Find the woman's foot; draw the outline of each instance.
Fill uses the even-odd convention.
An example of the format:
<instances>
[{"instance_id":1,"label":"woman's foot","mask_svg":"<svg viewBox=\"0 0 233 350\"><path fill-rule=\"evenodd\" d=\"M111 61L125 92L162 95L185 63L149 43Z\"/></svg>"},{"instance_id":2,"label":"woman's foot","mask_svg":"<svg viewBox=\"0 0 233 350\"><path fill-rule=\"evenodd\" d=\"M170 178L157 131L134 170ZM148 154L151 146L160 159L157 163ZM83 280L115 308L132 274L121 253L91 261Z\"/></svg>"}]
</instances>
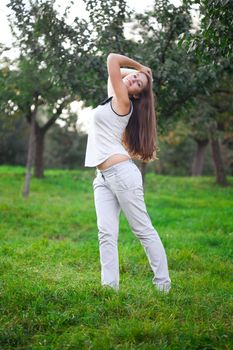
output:
<instances>
[{"instance_id":1,"label":"woman's foot","mask_svg":"<svg viewBox=\"0 0 233 350\"><path fill-rule=\"evenodd\" d=\"M111 283L113 284L102 284L102 287L114 289L116 291L120 290L119 289L119 286L115 284Z\"/></svg>"},{"instance_id":2,"label":"woman's foot","mask_svg":"<svg viewBox=\"0 0 233 350\"><path fill-rule=\"evenodd\" d=\"M161 292L166 293L166 294L169 293L169 292L171 288L171 284L169 282L167 283L161 283L155 284L157 290Z\"/></svg>"}]
</instances>

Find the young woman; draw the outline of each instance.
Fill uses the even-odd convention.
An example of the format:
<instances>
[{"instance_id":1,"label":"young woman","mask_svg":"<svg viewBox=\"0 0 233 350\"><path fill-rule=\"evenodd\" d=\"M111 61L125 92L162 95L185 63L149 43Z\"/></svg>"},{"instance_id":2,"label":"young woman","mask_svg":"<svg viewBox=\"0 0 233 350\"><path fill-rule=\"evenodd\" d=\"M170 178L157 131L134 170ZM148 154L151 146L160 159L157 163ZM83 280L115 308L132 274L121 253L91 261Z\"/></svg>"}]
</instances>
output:
<instances>
[{"instance_id":1,"label":"young woman","mask_svg":"<svg viewBox=\"0 0 233 350\"><path fill-rule=\"evenodd\" d=\"M119 223L119 215L122 208L133 232L140 241L148 258L149 263L154 274L152 281L158 290L168 292L171 286L166 255L163 245L157 232L152 224L145 205L143 185L141 172L131 158L147 161L156 157L156 121L152 85L152 74L151 69L123 55L110 53L107 60L108 76L108 98L95 109L90 122L85 160L85 167L96 167L96 176L93 182L94 198L97 220L101 270L101 283L118 290L120 278L119 273L118 243ZM134 70L124 69L120 67L130 67Z\"/></svg>"}]
</instances>

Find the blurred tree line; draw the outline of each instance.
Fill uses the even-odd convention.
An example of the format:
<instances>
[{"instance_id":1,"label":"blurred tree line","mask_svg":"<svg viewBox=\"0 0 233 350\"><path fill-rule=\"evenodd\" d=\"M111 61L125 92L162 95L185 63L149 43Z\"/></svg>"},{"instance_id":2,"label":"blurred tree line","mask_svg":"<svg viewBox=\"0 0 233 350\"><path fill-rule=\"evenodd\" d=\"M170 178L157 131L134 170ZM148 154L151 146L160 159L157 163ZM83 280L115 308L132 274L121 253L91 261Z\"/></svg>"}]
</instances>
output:
<instances>
[{"instance_id":1,"label":"blurred tree line","mask_svg":"<svg viewBox=\"0 0 233 350\"><path fill-rule=\"evenodd\" d=\"M43 177L45 167L63 167L72 168L83 167L87 135L76 126L77 116L71 111L70 104L74 101L83 101L85 106L95 106L106 97L106 86L107 78L106 59L109 52L117 52L133 58L152 68L154 79L154 88L157 98L157 112L159 143L159 160L148 164L140 164L143 174L146 170L164 174L198 176L215 172L217 183L227 184L226 174L233 175L233 134L232 121L233 117L232 42L232 1L183 1L180 6L175 6L167 0L155 1L152 10L139 14L130 11L125 0L84 0L89 19L84 19L77 15L70 24L68 19L70 12L78 8L79 1L70 1L62 14L55 6L56 1L42 0L27 1L10 0L8 4L10 11L9 21L15 41L13 46L19 48L19 57L11 61L5 54L9 48L1 46L0 89L0 164L27 164L29 179L32 166L36 177ZM193 22L192 16L197 4L201 15L198 28ZM125 26L131 29L131 37L125 34ZM62 120L66 126L60 127L57 120Z\"/></svg>"}]
</instances>

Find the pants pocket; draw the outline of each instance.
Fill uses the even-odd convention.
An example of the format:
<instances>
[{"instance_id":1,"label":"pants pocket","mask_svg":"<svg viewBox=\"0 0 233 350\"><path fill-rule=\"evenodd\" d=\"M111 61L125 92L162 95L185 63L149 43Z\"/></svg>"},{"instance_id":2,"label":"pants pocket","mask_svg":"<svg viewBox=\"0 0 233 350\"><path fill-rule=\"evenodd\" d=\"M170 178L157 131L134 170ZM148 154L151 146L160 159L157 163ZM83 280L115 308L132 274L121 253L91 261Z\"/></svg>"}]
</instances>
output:
<instances>
[{"instance_id":1,"label":"pants pocket","mask_svg":"<svg viewBox=\"0 0 233 350\"><path fill-rule=\"evenodd\" d=\"M135 166L127 168L121 169L120 168L116 175L117 188L119 191L132 190L138 188L142 188L143 185L142 180L142 176L140 171L137 167L136 164Z\"/></svg>"},{"instance_id":2,"label":"pants pocket","mask_svg":"<svg viewBox=\"0 0 233 350\"><path fill-rule=\"evenodd\" d=\"M93 188L94 188L98 181L99 179L97 174L92 183Z\"/></svg>"}]
</instances>

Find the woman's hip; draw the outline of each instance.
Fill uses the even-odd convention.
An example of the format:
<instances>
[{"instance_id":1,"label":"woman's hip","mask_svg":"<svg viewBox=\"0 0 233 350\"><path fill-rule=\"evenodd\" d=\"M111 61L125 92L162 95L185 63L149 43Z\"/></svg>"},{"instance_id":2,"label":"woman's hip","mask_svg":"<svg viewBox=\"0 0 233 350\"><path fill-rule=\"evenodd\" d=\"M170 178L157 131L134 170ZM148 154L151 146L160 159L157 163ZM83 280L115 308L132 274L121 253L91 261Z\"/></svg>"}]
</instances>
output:
<instances>
[{"instance_id":1,"label":"woman's hip","mask_svg":"<svg viewBox=\"0 0 233 350\"><path fill-rule=\"evenodd\" d=\"M105 170L101 170L97 169L96 176L93 182L94 189L99 185L110 187L109 188L114 191L126 191L133 190L137 188L142 188L143 186L142 176L140 171L136 165L132 160L133 159L129 159L116 164Z\"/></svg>"}]
</instances>

